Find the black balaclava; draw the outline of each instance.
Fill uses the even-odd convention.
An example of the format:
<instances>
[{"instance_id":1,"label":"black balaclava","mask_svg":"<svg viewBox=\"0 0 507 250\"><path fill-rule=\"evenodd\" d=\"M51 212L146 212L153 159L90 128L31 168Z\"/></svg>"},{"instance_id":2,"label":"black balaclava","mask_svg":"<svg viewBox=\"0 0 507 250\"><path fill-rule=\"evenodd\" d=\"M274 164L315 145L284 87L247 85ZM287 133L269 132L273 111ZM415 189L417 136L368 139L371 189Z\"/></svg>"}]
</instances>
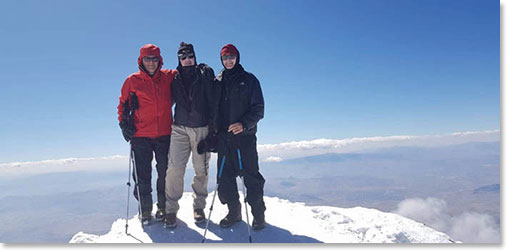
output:
<instances>
[{"instance_id":1,"label":"black balaclava","mask_svg":"<svg viewBox=\"0 0 507 250\"><path fill-rule=\"evenodd\" d=\"M192 44L181 42L178 51L178 68L177 68L183 80L185 88L188 94L190 94L190 88L192 83L196 81L197 77L196 73L196 69L197 63L194 49ZM194 54L195 64L191 66L182 66L179 58L180 56L181 55L188 54L190 53Z\"/></svg>"}]
</instances>

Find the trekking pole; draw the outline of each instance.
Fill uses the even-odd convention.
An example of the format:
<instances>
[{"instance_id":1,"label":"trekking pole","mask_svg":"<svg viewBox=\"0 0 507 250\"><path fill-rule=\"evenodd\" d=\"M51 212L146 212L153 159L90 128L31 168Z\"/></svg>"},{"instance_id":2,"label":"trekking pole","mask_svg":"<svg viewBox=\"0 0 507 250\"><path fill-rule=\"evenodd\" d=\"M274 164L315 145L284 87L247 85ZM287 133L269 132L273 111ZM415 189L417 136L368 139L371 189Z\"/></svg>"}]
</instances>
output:
<instances>
[{"instance_id":1,"label":"trekking pole","mask_svg":"<svg viewBox=\"0 0 507 250\"><path fill-rule=\"evenodd\" d=\"M223 167L225 162L226 156L224 155L222 159L222 160L219 171L217 180L215 192L213 197L206 225L202 241L201 242L201 243L205 243L206 237L206 235L210 219L211 214L213 209L213 206L218 188L219 186L220 180L222 173Z\"/></svg>"},{"instance_id":2,"label":"trekking pole","mask_svg":"<svg viewBox=\"0 0 507 250\"><path fill-rule=\"evenodd\" d=\"M135 114L135 110L139 108L138 98L134 92L130 92L128 101L124 103L124 119L127 119L129 127L134 127ZM137 192L138 204L138 209L139 215L138 217L142 225L142 215L141 196L139 188L139 185L137 169L134 151L133 146L132 139L130 139L130 157L132 161L133 168L134 174L134 179Z\"/></svg>"},{"instance_id":3,"label":"trekking pole","mask_svg":"<svg viewBox=\"0 0 507 250\"><path fill-rule=\"evenodd\" d=\"M144 242L128 233L128 228L130 200L130 192L131 182L130 182L132 175L132 165L134 168L135 180L134 180L136 184L138 183L137 178L137 173L135 163L135 157L133 151L133 147L131 139L130 141L129 164L129 168L128 179L126 185L128 186L127 201L127 210L125 230L126 235L131 237L142 243ZM138 104L137 97L134 92L130 93L130 97L129 101L124 103L124 108L122 118L127 120L130 125L133 125L134 117L134 110L138 108ZM138 212L141 211L139 201L138 203ZM138 197L139 195L139 189L138 185L137 185Z\"/></svg>"},{"instance_id":4,"label":"trekking pole","mask_svg":"<svg viewBox=\"0 0 507 250\"><path fill-rule=\"evenodd\" d=\"M130 191L131 183L130 181L132 170L132 147L131 145L129 156L129 172L127 186L128 186L127 201L127 213L126 220L125 231L126 235L131 237L140 242L142 243L144 242L140 240L129 233L128 232L128 223L130 198Z\"/></svg>"},{"instance_id":5,"label":"trekking pole","mask_svg":"<svg viewBox=\"0 0 507 250\"><path fill-rule=\"evenodd\" d=\"M132 161L133 165L134 175L136 186L138 198L138 210L139 214L138 218L142 224L142 212L141 200L141 196L139 188L138 176L137 172L135 156L134 151L131 144L131 153Z\"/></svg>"},{"instance_id":6,"label":"trekking pole","mask_svg":"<svg viewBox=\"0 0 507 250\"><path fill-rule=\"evenodd\" d=\"M130 178L131 180L132 158L132 149L130 146L129 159L129 167L128 180L126 184L128 186L127 201L127 212L126 219L125 232L128 236L128 221L129 213L130 195L130 189L131 185Z\"/></svg>"},{"instance_id":7,"label":"trekking pole","mask_svg":"<svg viewBox=\"0 0 507 250\"><path fill-rule=\"evenodd\" d=\"M244 181L243 176L244 175L240 174L240 178L242 182L244 198L245 208L247 220L247 225L249 238L249 242L252 243L252 239L250 229L249 217L248 213L247 200L247 195L245 190L245 188L246 190ZM242 164L240 150L238 147L237 151L239 164L240 172L241 173L243 169Z\"/></svg>"}]
</instances>

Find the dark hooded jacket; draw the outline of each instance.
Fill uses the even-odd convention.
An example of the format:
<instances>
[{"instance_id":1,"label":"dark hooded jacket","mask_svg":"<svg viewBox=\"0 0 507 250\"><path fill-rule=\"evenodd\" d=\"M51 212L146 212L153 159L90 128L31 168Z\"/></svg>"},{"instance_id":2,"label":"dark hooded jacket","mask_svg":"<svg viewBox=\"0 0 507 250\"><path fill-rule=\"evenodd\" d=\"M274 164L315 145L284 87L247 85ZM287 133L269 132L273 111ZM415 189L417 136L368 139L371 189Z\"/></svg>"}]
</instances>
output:
<instances>
[{"instance_id":1,"label":"dark hooded jacket","mask_svg":"<svg viewBox=\"0 0 507 250\"><path fill-rule=\"evenodd\" d=\"M239 135L252 135L256 134L258 121L264 117L264 101L262 92L259 81L252 73L246 72L239 62L239 51L237 51L237 61L235 67L229 70L224 69L219 73L216 79L220 94L218 108L215 112L217 114L215 122L217 125L218 132L227 132L229 125L238 122L242 123L244 131Z\"/></svg>"},{"instance_id":2,"label":"dark hooded jacket","mask_svg":"<svg viewBox=\"0 0 507 250\"><path fill-rule=\"evenodd\" d=\"M190 69L184 69L181 65L177 68L179 73L175 77L172 83L172 97L176 104L174 122L175 124L193 128L206 126L210 124L212 107L216 93L214 80L215 76L212 68L205 64L200 64ZM189 77L184 77L183 72L187 74L196 74Z\"/></svg>"}]
</instances>

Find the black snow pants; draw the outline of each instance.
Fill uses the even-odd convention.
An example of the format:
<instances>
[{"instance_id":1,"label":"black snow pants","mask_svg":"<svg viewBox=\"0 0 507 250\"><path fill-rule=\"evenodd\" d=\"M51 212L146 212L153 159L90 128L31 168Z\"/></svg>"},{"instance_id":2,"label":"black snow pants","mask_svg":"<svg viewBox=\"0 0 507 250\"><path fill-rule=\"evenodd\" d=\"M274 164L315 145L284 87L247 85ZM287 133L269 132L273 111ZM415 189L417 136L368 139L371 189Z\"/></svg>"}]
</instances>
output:
<instances>
[{"instance_id":1,"label":"black snow pants","mask_svg":"<svg viewBox=\"0 0 507 250\"><path fill-rule=\"evenodd\" d=\"M136 186L134 188L134 195L137 200L140 200L141 208L143 212L151 212L153 208L152 193L151 180L152 182L152 166L153 154L155 154L156 164L156 168L158 175L156 184L157 188L157 207L163 210L165 209L165 179L168 166L168 156L170 141L170 137L169 135L156 138L155 139L146 137L134 137L131 141L134 153L136 166L136 173L132 173L135 181L137 173L137 179ZM137 187L139 187L140 199L137 193Z\"/></svg>"},{"instance_id":2,"label":"black snow pants","mask_svg":"<svg viewBox=\"0 0 507 250\"><path fill-rule=\"evenodd\" d=\"M251 207L253 216L256 217L264 214L265 208L263 197L263 192L265 180L259 171L258 156L256 145L257 139L255 135L246 135L232 136L228 133L219 133L218 157L217 164L218 169L217 174L217 181L219 181L218 195L222 204L233 203L239 202L239 197L236 179L237 175L242 175L244 180L247 191L247 200ZM225 154L226 160L223 168L221 177L218 178L221 162ZM243 170L240 172L237 150L239 147Z\"/></svg>"}]
</instances>

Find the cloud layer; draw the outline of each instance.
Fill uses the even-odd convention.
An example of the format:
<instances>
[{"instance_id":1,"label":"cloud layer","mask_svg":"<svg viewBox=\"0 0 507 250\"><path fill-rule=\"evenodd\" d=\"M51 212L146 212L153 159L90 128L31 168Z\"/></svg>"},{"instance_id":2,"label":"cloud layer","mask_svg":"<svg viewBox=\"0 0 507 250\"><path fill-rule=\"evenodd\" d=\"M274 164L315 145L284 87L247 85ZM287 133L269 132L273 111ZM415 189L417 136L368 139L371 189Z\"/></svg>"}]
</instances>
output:
<instances>
[{"instance_id":1,"label":"cloud layer","mask_svg":"<svg viewBox=\"0 0 507 250\"><path fill-rule=\"evenodd\" d=\"M372 137L339 139L319 139L307 141L296 141L277 144L262 144L258 145L259 158L261 162L280 162L289 159L311 156L329 153L341 153L362 152L384 148L406 146L433 147L455 145L470 142L491 142L500 140L500 130L494 130L492 131L468 132L455 133L444 135L402 136ZM0 164L0 174L21 174L32 173L36 174L40 173L58 171L71 171L86 170L91 168L98 169L124 168L128 161L128 156L111 156L113 157L91 158L74 158L54 160L48 160L36 162L17 162ZM216 160L216 154L212 154L212 165Z\"/></svg>"},{"instance_id":2,"label":"cloud layer","mask_svg":"<svg viewBox=\"0 0 507 250\"><path fill-rule=\"evenodd\" d=\"M129 160L127 156L121 156L117 156L94 158L72 158L53 160L47 160L35 162L17 162L2 164L0 164L0 175L4 176L9 175L19 175L38 174L56 172L84 171L88 170L99 171L105 171L115 169L127 169Z\"/></svg>"},{"instance_id":3,"label":"cloud layer","mask_svg":"<svg viewBox=\"0 0 507 250\"><path fill-rule=\"evenodd\" d=\"M494 221L493 217L489 215L472 212L466 212L456 216L451 216L447 210L447 203L443 200L429 197L425 199L417 198L406 199L398 204L398 208L394 212L400 215L423 223L439 231L446 233L453 238L468 243L500 243L500 230Z\"/></svg>"},{"instance_id":4,"label":"cloud layer","mask_svg":"<svg viewBox=\"0 0 507 250\"><path fill-rule=\"evenodd\" d=\"M464 132L441 135L407 136L368 137L360 138L338 139L319 139L308 141L296 141L277 144L268 144L258 145L259 159L264 162L271 162L275 159L281 160L331 153L344 153L361 152L383 148L405 146L436 147L454 145L470 142L491 142L500 140L500 130L494 130L492 131L470 132Z\"/></svg>"}]
</instances>

